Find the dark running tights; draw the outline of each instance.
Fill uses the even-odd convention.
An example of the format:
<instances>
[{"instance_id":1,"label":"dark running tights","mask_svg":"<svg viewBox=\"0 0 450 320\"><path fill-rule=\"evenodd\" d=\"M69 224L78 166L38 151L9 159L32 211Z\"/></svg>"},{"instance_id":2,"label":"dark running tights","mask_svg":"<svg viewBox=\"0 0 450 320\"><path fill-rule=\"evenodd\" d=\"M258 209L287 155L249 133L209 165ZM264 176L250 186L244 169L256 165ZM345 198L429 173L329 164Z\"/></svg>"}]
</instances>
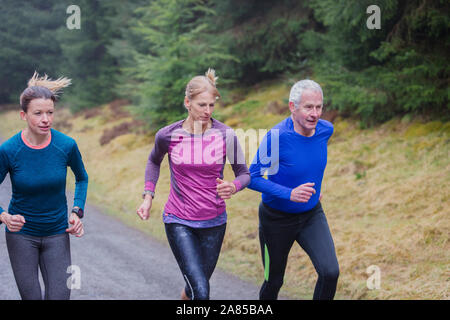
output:
<instances>
[{"instance_id":1,"label":"dark running tights","mask_svg":"<svg viewBox=\"0 0 450 320\"><path fill-rule=\"evenodd\" d=\"M5 232L7 247L14 276L22 299L25 300L42 300L41 286L39 282L38 268L40 268L45 287L45 300L69 300L70 296L70 290L67 285L67 280L70 276L66 269L71 265L70 246L69 236L67 233L44 237L36 237L17 233Z\"/></svg>"},{"instance_id":2,"label":"dark running tights","mask_svg":"<svg viewBox=\"0 0 450 320\"><path fill-rule=\"evenodd\" d=\"M339 267L332 238L326 218L320 203L314 208L309 211L298 214L285 213L271 208L261 202L259 209L259 216L260 222L259 233L262 257L265 270L265 279L260 290L260 300L273 300L277 299L279 291L282 287L285 270L290 250L295 241L303 248L310 258L318 275L313 297L314 300L330 300L334 298L339 274Z\"/></svg>"},{"instance_id":3,"label":"dark running tights","mask_svg":"<svg viewBox=\"0 0 450 320\"><path fill-rule=\"evenodd\" d=\"M186 283L185 289L187 296L194 300L208 300L210 292L209 280L215 268L218 259L225 233L226 224L220 226L208 228L194 228L180 224L174 223L165 224L166 233L169 243Z\"/></svg>"}]
</instances>

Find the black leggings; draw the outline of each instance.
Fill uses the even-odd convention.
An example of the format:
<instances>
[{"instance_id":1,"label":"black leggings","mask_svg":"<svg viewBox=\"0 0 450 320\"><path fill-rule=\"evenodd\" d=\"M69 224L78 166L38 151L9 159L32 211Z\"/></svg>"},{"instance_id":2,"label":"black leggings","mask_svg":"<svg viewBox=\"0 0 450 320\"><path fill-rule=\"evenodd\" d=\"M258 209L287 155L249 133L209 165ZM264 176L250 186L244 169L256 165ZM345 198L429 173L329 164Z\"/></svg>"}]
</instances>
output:
<instances>
[{"instance_id":1,"label":"black leggings","mask_svg":"<svg viewBox=\"0 0 450 320\"><path fill-rule=\"evenodd\" d=\"M22 299L25 300L42 300L42 296L38 273L38 265L41 272L45 287L45 300L70 300L70 290L67 285L67 281L71 274L66 271L71 264L70 245L69 235L67 233L44 237L36 237L17 233L5 232L6 236L6 243L14 276Z\"/></svg>"},{"instance_id":2,"label":"black leggings","mask_svg":"<svg viewBox=\"0 0 450 320\"><path fill-rule=\"evenodd\" d=\"M298 214L287 213L273 209L261 202L259 209L259 233L262 257L265 273L265 279L260 291L260 300L277 300L278 293L282 286L286 266L290 249L295 241L303 248L310 258L318 274L318 278L314 291L313 300L321 299L330 300L334 298L339 274L339 267L332 238L326 218L320 203L314 208L309 211Z\"/></svg>"},{"instance_id":3,"label":"black leggings","mask_svg":"<svg viewBox=\"0 0 450 320\"><path fill-rule=\"evenodd\" d=\"M210 292L209 280L215 268L220 252L225 233L226 223L220 226L208 228L194 228L180 224L174 223L165 224L166 233L169 243L186 283L185 291L188 297L193 300L208 300Z\"/></svg>"}]
</instances>

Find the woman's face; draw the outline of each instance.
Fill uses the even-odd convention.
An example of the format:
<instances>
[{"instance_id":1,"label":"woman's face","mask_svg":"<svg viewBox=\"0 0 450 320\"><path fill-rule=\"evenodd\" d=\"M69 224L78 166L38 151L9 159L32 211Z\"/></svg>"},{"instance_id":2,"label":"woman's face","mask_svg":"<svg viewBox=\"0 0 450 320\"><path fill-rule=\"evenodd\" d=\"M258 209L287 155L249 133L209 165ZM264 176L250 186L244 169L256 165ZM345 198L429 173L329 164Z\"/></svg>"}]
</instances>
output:
<instances>
[{"instance_id":1,"label":"woman's face","mask_svg":"<svg viewBox=\"0 0 450 320\"><path fill-rule=\"evenodd\" d=\"M20 114L23 120L27 121L28 127L34 134L39 135L47 135L49 132L52 125L54 113L54 104L53 100L49 99L40 98L31 100L28 105L27 112L21 111Z\"/></svg>"},{"instance_id":2,"label":"woman's face","mask_svg":"<svg viewBox=\"0 0 450 320\"><path fill-rule=\"evenodd\" d=\"M197 95L191 100L185 97L185 105L188 110L189 114L194 121L195 122L200 122L205 126L210 120L215 107L216 98L211 92L207 90L202 93Z\"/></svg>"}]
</instances>

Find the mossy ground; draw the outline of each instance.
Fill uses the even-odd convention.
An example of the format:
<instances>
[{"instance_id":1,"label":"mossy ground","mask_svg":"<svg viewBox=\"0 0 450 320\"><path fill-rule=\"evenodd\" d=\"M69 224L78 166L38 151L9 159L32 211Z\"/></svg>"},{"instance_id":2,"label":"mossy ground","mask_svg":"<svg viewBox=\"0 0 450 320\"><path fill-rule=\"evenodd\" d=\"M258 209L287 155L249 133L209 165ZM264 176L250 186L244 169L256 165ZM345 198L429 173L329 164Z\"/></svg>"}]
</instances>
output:
<instances>
[{"instance_id":1,"label":"mossy ground","mask_svg":"<svg viewBox=\"0 0 450 320\"><path fill-rule=\"evenodd\" d=\"M418 119L395 119L375 128L360 130L357 122L347 119L337 118L334 122L335 132L329 143L328 163L322 189L323 198L322 203L333 235L340 267L340 275L336 298L341 299L448 299L450 280L449 212L450 204L450 124L437 121L423 123ZM72 115L65 109L57 110L55 125L57 129L75 138L81 151L90 179L88 200L104 208L106 212L166 243L161 213L168 196L170 179L167 160L163 160L150 220L142 222L134 212L141 202L140 196L144 183L144 168L153 144L153 136L132 130L102 146L99 141L106 130L132 119L123 115L118 116L107 105L98 107L96 114L87 118L83 113ZM228 222L226 234L218 266L241 277L259 284L264 279L258 237L257 210L261 195L251 190L244 190L227 201ZM225 123L235 128L250 129L267 129L286 117L288 88L284 86L268 86L243 96L239 102L225 107L218 106L217 111ZM317 275L309 259L299 245L294 245L290 255L283 288L280 294L300 299L311 299ZM19 120L18 112L11 111L2 114L0 134L6 138L22 129L25 124ZM379 266L381 273L381 289L369 290L366 284L369 275L366 271L370 265ZM233 179L232 169L227 165L224 178ZM73 176L69 174L68 186L73 186Z\"/></svg>"}]
</instances>

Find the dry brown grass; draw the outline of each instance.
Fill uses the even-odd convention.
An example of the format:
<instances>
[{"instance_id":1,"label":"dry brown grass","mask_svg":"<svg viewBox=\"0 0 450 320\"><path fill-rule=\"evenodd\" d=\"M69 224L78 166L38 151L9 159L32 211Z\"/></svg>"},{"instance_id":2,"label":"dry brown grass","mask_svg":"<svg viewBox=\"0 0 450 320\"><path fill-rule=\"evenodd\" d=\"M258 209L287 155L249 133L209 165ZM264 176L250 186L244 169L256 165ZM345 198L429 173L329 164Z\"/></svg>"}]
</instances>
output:
<instances>
[{"instance_id":1,"label":"dry brown grass","mask_svg":"<svg viewBox=\"0 0 450 320\"><path fill-rule=\"evenodd\" d=\"M341 299L449 299L450 272L449 268L450 256L449 244L450 224L449 217L450 163L449 158L450 124L437 122L422 124L418 121L409 123L393 120L378 128L361 131L351 121L338 118L335 123L335 133L330 141L328 160L322 191L324 197L322 201L334 239L341 270L336 298ZM104 131L132 119L126 116L113 117L108 106L102 106L87 119L81 114L75 117L63 110L56 115L60 122L73 124L57 128L76 139L90 177L88 200L105 208L109 214L116 216L127 224L149 233L165 242L161 213L169 191L169 172L166 159L163 164L150 220L142 223L134 212L140 202L140 194L143 188L145 164L153 143L153 136L130 133L115 138L109 144L101 146L99 141ZM219 263L220 267L259 284L264 279L257 233L257 211L260 195L252 190L244 190L226 202L229 218L226 235ZM281 294L300 299L311 299L317 276L309 259L296 244L290 254L284 285ZM16 111L2 114L1 135L8 138L23 127ZM366 268L376 264L381 269L381 289L368 290ZM254 128L269 127L279 120L275 116L271 125L254 122ZM226 179L234 178L228 165L225 172Z\"/></svg>"}]
</instances>

